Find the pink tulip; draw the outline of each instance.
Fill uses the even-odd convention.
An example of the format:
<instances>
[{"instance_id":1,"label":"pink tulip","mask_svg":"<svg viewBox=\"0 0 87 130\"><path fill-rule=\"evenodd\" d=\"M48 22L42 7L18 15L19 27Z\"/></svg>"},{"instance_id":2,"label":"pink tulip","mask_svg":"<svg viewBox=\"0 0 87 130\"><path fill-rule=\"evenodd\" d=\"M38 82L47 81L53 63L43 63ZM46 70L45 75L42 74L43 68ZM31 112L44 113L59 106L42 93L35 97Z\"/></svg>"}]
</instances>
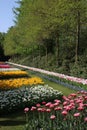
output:
<instances>
[{"instance_id":1,"label":"pink tulip","mask_svg":"<svg viewBox=\"0 0 87 130\"><path fill-rule=\"evenodd\" d=\"M85 116L84 121L87 122L87 117L86 118Z\"/></svg>"},{"instance_id":2,"label":"pink tulip","mask_svg":"<svg viewBox=\"0 0 87 130\"><path fill-rule=\"evenodd\" d=\"M57 117L55 115L51 115L50 118L51 119L53 120Z\"/></svg>"},{"instance_id":3,"label":"pink tulip","mask_svg":"<svg viewBox=\"0 0 87 130\"><path fill-rule=\"evenodd\" d=\"M67 101L69 101L69 100L66 96L62 96L63 99Z\"/></svg>"},{"instance_id":4,"label":"pink tulip","mask_svg":"<svg viewBox=\"0 0 87 130\"><path fill-rule=\"evenodd\" d=\"M61 101L57 99L55 99L54 102L61 103Z\"/></svg>"},{"instance_id":5,"label":"pink tulip","mask_svg":"<svg viewBox=\"0 0 87 130\"><path fill-rule=\"evenodd\" d=\"M81 107L76 108L80 111L84 110L84 108L80 106Z\"/></svg>"},{"instance_id":6,"label":"pink tulip","mask_svg":"<svg viewBox=\"0 0 87 130\"><path fill-rule=\"evenodd\" d=\"M70 95L70 96L75 97L78 95L74 93L73 93L71 94Z\"/></svg>"},{"instance_id":7,"label":"pink tulip","mask_svg":"<svg viewBox=\"0 0 87 130\"><path fill-rule=\"evenodd\" d=\"M68 113L65 109L63 112L62 110L62 115L66 116Z\"/></svg>"},{"instance_id":8,"label":"pink tulip","mask_svg":"<svg viewBox=\"0 0 87 130\"><path fill-rule=\"evenodd\" d=\"M85 104L83 105L87 107L87 104Z\"/></svg>"},{"instance_id":9,"label":"pink tulip","mask_svg":"<svg viewBox=\"0 0 87 130\"><path fill-rule=\"evenodd\" d=\"M76 113L75 112L74 117L79 117L80 115L80 113Z\"/></svg>"},{"instance_id":10,"label":"pink tulip","mask_svg":"<svg viewBox=\"0 0 87 130\"><path fill-rule=\"evenodd\" d=\"M32 111L36 110L36 107L32 106L31 108L31 112Z\"/></svg>"},{"instance_id":11,"label":"pink tulip","mask_svg":"<svg viewBox=\"0 0 87 130\"><path fill-rule=\"evenodd\" d=\"M51 103L52 102L49 102L44 105L47 107L49 107Z\"/></svg>"},{"instance_id":12,"label":"pink tulip","mask_svg":"<svg viewBox=\"0 0 87 130\"><path fill-rule=\"evenodd\" d=\"M54 109L55 111L60 110L62 110L62 108L60 107L55 107Z\"/></svg>"},{"instance_id":13,"label":"pink tulip","mask_svg":"<svg viewBox=\"0 0 87 130\"><path fill-rule=\"evenodd\" d=\"M74 103L74 100L70 100L70 103Z\"/></svg>"},{"instance_id":14,"label":"pink tulip","mask_svg":"<svg viewBox=\"0 0 87 130\"><path fill-rule=\"evenodd\" d=\"M74 109L75 108L75 104L73 103L72 103L69 105L70 109Z\"/></svg>"},{"instance_id":15,"label":"pink tulip","mask_svg":"<svg viewBox=\"0 0 87 130\"><path fill-rule=\"evenodd\" d=\"M64 103L63 101L63 106L70 104L66 101Z\"/></svg>"},{"instance_id":16,"label":"pink tulip","mask_svg":"<svg viewBox=\"0 0 87 130\"><path fill-rule=\"evenodd\" d=\"M29 108L27 106L24 110L25 113L29 111Z\"/></svg>"},{"instance_id":17,"label":"pink tulip","mask_svg":"<svg viewBox=\"0 0 87 130\"><path fill-rule=\"evenodd\" d=\"M46 112L51 112L51 110L50 109L46 109Z\"/></svg>"},{"instance_id":18,"label":"pink tulip","mask_svg":"<svg viewBox=\"0 0 87 130\"><path fill-rule=\"evenodd\" d=\"M52 105L57 106L60 104L57 102Z\"/></svg>"},{"instance_id":19,"label":"pink tulip","mask_svg":"<svg viewBox=\"0 0 87 130\"><path fill-rule=\"evenodd\" d=\"M54 108L54 104L50 104L49 107L50 108Z\"/></svg>"},{"instance_id":20,"label":"pink tulip","mask_svg":"<svg viewBox=\"0 0 87 130\"><path fill-rule=\"evenodd\" d=\"M79 103L79 106L82 107L85 105L83 103Z\"/></svg>"},{"instance_id":21,"label":"pink tulip","mask_svg":"<svg viewBox=\"0 0 87 130\"><path fill-rule=\"evenodd\" d=\"M67 111L71 110L71 107L69 106L64 106L63 109L64 107L65 111Z\"/></svg>"},{"instance_id":22,"label":"pink tulip","mask_svg":"<svg viewBox=\"0 0 87 130\"><path fill-rule=\"evenodd\" d=\"M37 111L41 112L42 110L42 108L38 108Z\"/></svg>"},{"instance_id":23,"label":"pink tulip","mask_svg":"<svg viewBox=\"0 0 87 130\"><path fill-rule=\"evenodd\" d=\"M87 100L87 96L85 96L85 100Z\"/></svg>"},{"instance_id":24,"label":"pink tulip","mask_svg":"<svg viewBox=\"0 0 87 130\"><path fill-rule=\"evenodd\" d=\"M44 101L41 103L44 105L47 103Z\"/></svg>"},{"instance_id":25,"label":"pink tulip","mask_svg":"<svg viewBox=\"0 0 87 130\"><path fill-rule=\"evenodd\" d=\"M40 107L41 106L38 102L38 104L36 104L36 107Z\"/></svg>"},{"instance_id":26,"label":"pink tulip","mask_svg":"<svg viewBox=\"0 0 87 130\"><path fill-rule=\"evenodd\" d=\"M45 112L46 110L46 108L42 108L42 110L40 111Z\"/></svg>"}]
</instances>

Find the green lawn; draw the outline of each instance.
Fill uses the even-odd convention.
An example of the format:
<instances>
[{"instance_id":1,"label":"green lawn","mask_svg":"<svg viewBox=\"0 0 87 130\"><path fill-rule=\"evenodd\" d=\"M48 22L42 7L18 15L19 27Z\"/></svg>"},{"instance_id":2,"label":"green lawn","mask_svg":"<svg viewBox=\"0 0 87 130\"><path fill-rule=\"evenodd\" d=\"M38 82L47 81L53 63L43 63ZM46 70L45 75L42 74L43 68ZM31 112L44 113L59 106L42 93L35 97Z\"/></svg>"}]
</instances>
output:
<instances>
[{"instance_id":1,"label":"green lawn","mask_svg":"<svg viewBox=\"0 0 87 130\"><path fill-rule=\"evenodd\" d=\"M56 83L52 81L50 81L46 79L43 78L43 80L45 83L46 84L47 84L51 87L62 92L64 95L69 95L69 94L74 92L75 94L76 91L69 88ZM30 76L36 76L35 73L35 72L28 71ZM36 72L36 74L37 74L37 73ZM42 78L42 77L41 76L41 78Z\"/></svg>"},{"instance_id":2,"label":"green lawn","mask_svg":"<svg viewBox=\"0 0 87 130\"><path fill-rule=\"evenodd\" d=\"M25 121L25 117L24 112L19 112L10 114L6 115L4 115L2 116L1 114L0 119L0 130L24 130Z\"/></svg>"},{"instance_id":3,"label":"green lawn","mask_svg":"<svg viewBox=\"0 0 87 130\"><path fill-rule=\"evenodd\" d=\"M76 91L63 86L53 82L43 79L45 83L52 87L53 88L60 91L65 95L69 95L71 93L75 93Z\"/></svg>"}]
</instances>

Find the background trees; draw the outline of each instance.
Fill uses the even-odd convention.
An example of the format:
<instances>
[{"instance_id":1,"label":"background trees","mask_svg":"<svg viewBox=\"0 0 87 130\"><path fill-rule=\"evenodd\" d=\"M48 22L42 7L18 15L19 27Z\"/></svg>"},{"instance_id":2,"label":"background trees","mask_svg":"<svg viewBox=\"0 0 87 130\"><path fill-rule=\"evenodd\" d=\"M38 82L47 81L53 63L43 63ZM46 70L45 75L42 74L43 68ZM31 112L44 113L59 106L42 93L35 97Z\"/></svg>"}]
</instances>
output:
<instances>
[{"instance_id":1,"label":"background trees","mask_svg":"<svg viewBox=\"0 0 87 130\"><path fill-rule=\"evenodd\" d=\"M15 26L10 28L5 37L4 50L6 55L19 56L19 55L23 57L29 57L30 62L27 62L27 64L32 66L39 67L47 69L51 69L55 71L61 72L69 74L75 74L76 71L76 75L82 73L83 73L86 68L85 64L86 64L87 49L86 48L87 46L86 41L87 35L86 31L87 27L87 0L41 0L29 0L20 0L22 1L17 1L19 5L20 6L14 9L15 17ZM80 68L83 68L83 66L79 64L82 62L84 64L84 70ZM77 73L76 69L79 68ZM82 60L85 59L84 61Z\"/></svg>"}]
</instances>

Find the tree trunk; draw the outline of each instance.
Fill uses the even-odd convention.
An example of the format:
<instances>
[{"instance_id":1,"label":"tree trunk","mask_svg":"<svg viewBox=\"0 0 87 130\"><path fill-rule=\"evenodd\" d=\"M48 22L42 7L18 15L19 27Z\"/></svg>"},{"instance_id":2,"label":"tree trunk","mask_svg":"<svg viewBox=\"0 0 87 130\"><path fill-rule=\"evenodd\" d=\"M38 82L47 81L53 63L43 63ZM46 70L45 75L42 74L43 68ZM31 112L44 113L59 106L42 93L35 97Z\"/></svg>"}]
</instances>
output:
<instances>
[{"instance_id":1,"label":"tree trunk","mask_svg":"<svg viewBox=\"0 0 87 130\"><path fill-rule=\"evenodd\" d=\"M45 58L46 56L45 61L45 66L47 66L48 62L48 50L46 46L45 49Z\"/></svg>"},{"instance_id":2,"label":"tree trunk","mask_svg":"<svg viewBox=\"0 0 87 130\"><path fill-rule=\"evenodd\" d=\"M39 60L38 67L40 67L40 65L41 55L40 44L38 45L39 55Z\"/></svg>"},{"instance_id":3,"label":"tree trunk","mask_svg":"<svg viewBox=\"0 0 87 130\"><path fill-rule=\"evenodd\" d=\"M76 65L78 61L79 49L80 37L80 12L78 10L77 17L77 25L76 38L76 46L75 53L76 53L75 57L75 61Z\"/></svg>"},{"instance_id":4,"label":"tree trunk","mask_svg":"<svg viewBox=\"0 0 87 130\"><path fill-rule=\"evenodd\" d=\"M58 68L59 64L59 37L60 36L56 35L56 65Z\"/></svg>"}]
</instances>

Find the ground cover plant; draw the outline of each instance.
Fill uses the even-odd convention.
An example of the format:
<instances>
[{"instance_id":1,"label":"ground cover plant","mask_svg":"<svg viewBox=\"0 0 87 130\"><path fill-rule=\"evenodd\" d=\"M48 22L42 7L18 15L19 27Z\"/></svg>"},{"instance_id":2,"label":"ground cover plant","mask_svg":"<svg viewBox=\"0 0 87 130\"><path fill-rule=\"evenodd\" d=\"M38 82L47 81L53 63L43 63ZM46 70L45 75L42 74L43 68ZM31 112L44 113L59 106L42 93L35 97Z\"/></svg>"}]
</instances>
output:
<instances>
[{"instance_id":1,"label":"ground cover plant","mask_svg":"<svg viewBox=\"0 0 87 130\"><path fill-rule=\"evenodd\" d=\"M86 130L87 128L87 92L83 91L81 92L73 93L67 96L63 96L62 99L62 101L57 99L56 99L52 102L44 102L44 99L42 103L38 103L34 106L30 107L32 108L26 107L24 110L26 117L26 123L25 130L39 130L37 129L46 130Z\"/></svg>"}]
</instances>

